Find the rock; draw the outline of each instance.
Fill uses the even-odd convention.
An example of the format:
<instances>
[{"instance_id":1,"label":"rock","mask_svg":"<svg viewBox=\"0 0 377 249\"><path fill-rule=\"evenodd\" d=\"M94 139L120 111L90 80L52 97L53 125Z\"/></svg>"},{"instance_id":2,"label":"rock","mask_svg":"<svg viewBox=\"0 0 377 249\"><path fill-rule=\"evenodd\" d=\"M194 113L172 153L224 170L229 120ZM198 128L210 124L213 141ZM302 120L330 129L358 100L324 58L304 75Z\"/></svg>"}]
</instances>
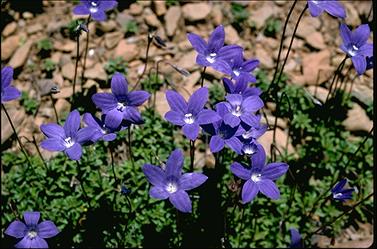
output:
<instances>
[{"instance_id":1,"label":"rock","mask_svg":"<svg viewBox=\"0 0 377 249\"><path fill-rule=\"evenodd\" d=\"M359 2L358 4L354 4L351 2L345 2L341 4L344 5L345 9L346 9L347 17L347 24L352 26L356 26L360 25L359 13L357 9L356 10L355 5L359 5Z\"/></svg>"},{"instance_id":2,"label":"rock","mask_svg":"<svg viewBox=\"0 0 377 249\"><path fill-rule=\"evenodd\" d=\"M137 45L135 44L130 44L126 42L126 40L122 39L118 44L115 50L114 57L122 57L124 60L129 62L130 61L136 58L139 54L139 49Z\"/></svg>"},{"instance_id":3,"label":"rock","mask_svg":"<svg viewBox=\"0 0 377 249\"><path fill-rule=\"evenodd\" d=\"M55 104L55 108L58 114L62 114L66 112L67 114L70 110L71 106L70 102L69 102L66 100L62 98L61 98L57 100Z\"/></svg>"},{"instance_id":4,"label":"rock","mask_svg":"<svg viewBox=\"0 0 377 249\"><path fill-rule=\"evenodd\" d=\"M59 51L67 52L71 52L76 50L76 42L70 40L66 40L63 42L57 40L55 41L54 42L54 49L58 50ZM81 45L82 47L82 44Z\"/></svg>"},{"instance_id":5,"label":"rock","mask_svg":"<svg viewBox=\"0 0 377 249\"><path fill-rule=\"evenodd\" d=\"M346 130L351 131L364 131L368 132L372 129L373 125L373 121L370 120L365 111L361 106L356 103L353 103L353 105L352 109L348 111L347 116L347 117L342 123Z\"/></svg>"},{"instance_id":6,"label":"rock","mask_svg":"<svg viewBox=\"0 0 377 249\"><path fill-rule=\"evenodd\" d=\"M44 96L49 94L51 92L51 88L56 85L53 80L49 79L39 79L41 80L37 80L37 83L36 81L39 90L40 96Z\"/></svg>"},{"instance_id":7,"label":"rock","mask_svg":"<svg viewBox=\"0 0 377 249\"><path fill-rule=\"evenodd\" d=\"M303 17L297 29L296 34L299 37L304 39L311 34L317 31L317 30L320 26L321 25L320 22L318 18L314 18L310 16L311 17ZM290 33L289 35L291 35ZM292 31L293 33L293 30Z\"/></svg>"},{"instance_id":8,"label":"rock","mask_svg":"<svg viewBox=\"0 0 377 249\"><path fill-rule=\"evenodd\" d=\"M21 125L22 123L26 117L26 116L25 112L23 108L18 109L14 108L10 108L6 107L8 109L6 109L17 132L18 132L22 129ZM10 124L8 119L2 107L1 109L1 144L2 144L12 136L13 132L13 131Z\"/></svg>"},{"instance_id":9,"label":"rock","mask_svg":"<svg viewBox=\"0 0 377 249\"><path fill-rule=\"evenodd\" d=\"M115 30L117 26L116 22L113 20L109 20L105 22L99 22L99 26L98 28L105 33L108 32Z\"/></svg>"},{"instance_id":10,"label":"rock","mask_svg":"<svg viewBox=\"0 0 377 249\"><path fill-rule=\"evenodd\" d=\"M33 14L30 12L26 12L28 11L22 13L22 17L25 19L29 19L33 18Z\"/></svg>"},{"instance_id":11,"label":"rock","mask_svg":"<svg viewBox=\"0 0 377 249\"><path fill-rule=\"evenodd\" d=\"M115 47L123 37L124 35L123 33L119 32L113 32L111 33L106 33L105 36L105 45L107 49L111 49Z\"/></svg>"},{"instance_id":12,"label":"rock","mask_svg":"<svg viewBox=\"0 0 377 249\"><path fill-rule=\"evenodd\" d=\"M309 93L316 99L320 100L323 104L325 102L329 92L328 89L318 86L309 86L307 87L308 93Z\"/></svg>"},{"instance_id":13,"label":"rock","mask_svg":"<svg viewBox=\"0 0 377 249\"><path fill-rule=\"evenodd\" d=\"M36 33L43 30L44 29L42 25L43 24L37 23L36 24L29 26L28 25L26 30L29 35L32 34Z\"/></svg>"},{"instance_id":14,"label":"rock","mask_svg":"<svg viewBox=\"0 0 377 249\"><path fill-rule=\"evenodd\" d=\"M240 39L237 32L231 25L227 25L224 29L225 33L225 43L228 44L236 44Z\"/></svg>"},{"instance_id":15,"label":"rock","mask_svg":"<svg viewBox=\"0 0 377 249\"><path fill-rule=\"evenodd\" d=\"M166 12L166 5L165 1L163 1L155 0L154 2L154 6L156 14L159 16L161 16L165 14Z\"/></svg>"},{"instance_id":16,"label":"rock","mask_svg":"<svg viewBox=\"0 0 377 249\"><path fill-rule=\"evenodd\" d=\"M274 62L270 53L265 50L261 44L257 44L256 48L255 57L259 59L260 62L262 67L264 67L268 69L270 69L274 67Z\"/></svg>"},{"instance_id":17,"label":"rock","mask_svg":"<svg viewBox=\"0 0 377 249\"><path fill-rule=\"evenodd\" d=\"M197 52L194 50L191 51L183 55L177 63L178 66L185 69L189 71L193 71L196 66L196 60Z\"/></svg>"},{"instance_id":18,"label":"rock","mask_svg":"<svg viewBox=\"0 0 377 249\"><path fill-rule=\"evenodd\" d=\"M62 56L62 53L60 52L55 52L53 54L52 52L51 58L51 62L52 60L55 64L59 64L60 60Z\"/></svg>"},{"instance_id":19,"label":"rock","mask_svg":"<svg viewBox=\"0 0 377 249\"><path fill-rule=\"evenodd\" d=\"M355 82L352 87L352 96L356 98L363 103L368 105L369 104L372 102L373 102L373 89L365 85L361 84L356 84L356 82ZM347 89L351 89L349 85Z\"/></svg>"},{"instance_id":20,"label":"rock","mask_svg":"<svg viewBox=\"0 0 377 249\"><path fill-rule=\"evenodd\" d=\"M6 37L12 34L16 31L17 27L17 23L13 21L13 22L10 23L6 25L2 32L2 36Z\"/></svg>"},{"instance_id":21,"label":"rock","mask_svg":"<svg viewBox=\"0 0 377 249\"><path fill-rule=\"evenodd\" d=\"M272 142L273 142L273 130L269 130L257 140L262 145L265 150L266 154L269 156L271 156L270 150ZM288 138L287 134L281 129L280 128L276 128L276 146L283 154L286 147L286 143ZM294 153L295 151L293 147L289 141L287 149L289 154ZM278 154L278 153L279 152L275 153Z\"/></svg>"},{"instance_id":22,"label":"rock","mask_svg":"<svg viewBox=\"0 0 377 249\"><path fill-rule=\"evenodd\" d=\"M187 89L193 89L196 84L197 83L198 83L201 77L201 73L198 71L196 71L194 72L184 79L183 84Z\"/></svg>"},{"instance_id":23,"label":"rock","mask_svg":"<svg viewBox=\"0 0 377 249\"><path fill-rule=\"evenodd\" d=\"M157 27L161 26L161 24L159 20L158 19L155 14L151 13L147 15L144 18L144 19L147 24L148 25L152 27Z\"/></svg>"},{"instance_id":24,"label":"rock","mask_svg":"<svg viewBox=\"0 0 377 249\"><path fill-rule=\"evenodd\" d=\"M267 124L271 127L273 127L275 123L275 116L271 115L272 114L267 114L267 122L266 120L263 115L261 120L261 124ZM287 122L281 118L277 118L277 126L282 129L288 128L287 127Z\"/></svg>"},{"instance_id":25,"label":"rock","mask_svg":"<svg viewBox=\"0 0 377 249\"><path fill-rule=\"evenodd\" d=\"M30 51L33 44L33 42L32 40L28 40L27 42L17 49L15 53L13 55L9 63L9 66L16 68L23 66L26 61L28 57L29 51Z\"/></svg>"},{"instance_id":26,"label":"rock","mask_svg":"<svg viewBox=\"0 0 377 249\"><path fill-rule=\"evenodd\" d=\"M105 81L107 81L107 75L103 67L100 63L97 63L93 68L86 70L84 76L89 79Z\"/></svg>"},{"instance_id":27,"label":"rock","mask_svg":"<svg viewBox=\"0 0 377 249\"><path fill-rule=\"evenodd\" d=\"M317 49L323 49L327 47L324 41L322 34L319 32L314 32L305 37L306 42L311 46Z\"/></svg>"},{"instance_id":28,"label":"rock","mask_svg":"<svg viewBox=\"0 0 377 249\"><path fill-rule=\"evenodd\" d=\"M133 3L132 5L131 3L129 10L131 15L140 15L142 13L143 9L144 8L140 5L138 4L140 3Z\"/></svg>"},{"instance_id":29,"label":"rock","mask_svg":"<svg viewBox=\"0 0 377 249\"><path fill-rule=\"evenodd\" d=\"M61 70L63 77L72 81L73 81L74 75L74 73L75 67L73 63L70 62L64 65L63 66Z\"/></svg>"},{"instance_id":30,"label":"rock","mask_svg":"<svg viewBox=\"0 0 377 249\"><path fill-rule=\"evenodd\" d=\"M215 26L218 26L222 24L223 22L223 18L222 9L220 5L217 5L213 6L211 14L212 18L212 21Z\"/></svg>"},{"instance_id":31,"label":"rock","mask_svg":"<svg viewBox=\"0 0 377 249\"><path fill-rule=\"evenodd\" d=\"M62 98L62 99L71 97L73 93L73 89L72 86L69 86L61 88L59 93L52 95L54 99L58 99ZM80 86L78 85L76 85L76 87L75 91L80 91Z\"/></svg>"},{"instance_id":32,"label":"rock","mask_svg":"<svg viewBox=\"0 0 377 249\"><path fill-rule=\"evenodd\" d=\"M268 2L267 2L263 5L264 6L260 8L251 13L250 17L251 21L254 21L257 29L261 29L264 25L267 19L272 16L278 13L279 9L274 5L272 5Z\"/></svg>"},{"instance_id":33,"label":"rock","mask_svg":"<svg viewBox=\"0 0 377 249\"><path fill-rule=\"evenodd\" d=\"M173 36L175 33L178 26L181 15L181 10L179 6L173 6L169 8L164 18L165 20L165 22L166 32L168 36Z\"/></svg>"},{"instance_id":34,"label":"rock","mask_svg":"<svg viewBox=\"0 0 377 249\"><path fill-rule=\"evenodd\" d=\"M211 5L207 3L189 3L184 5L183 4L182 10L184 18L189 21L196 21L204 19L208 16L211 11Z\"/></svg>"},{"instance_id":35,"label":"rock","mask_svg":"<svg viewBox=\"0 0 377 249\"><path fill-rule=\"evenodd\" d=\"M8 37L2 42L1 43L1 60L5 60L9 59L19 46L20 36L18 35L15 35Z\"/></svg>"},{"instance_id":36,"label":"rock","mask_svg":"<svg viewBox=\"0 0 377 249\"><path fill-rule=\"evenodd\" d=\"M165 97L165 91L159 91L157 92L156 93L156 110L161 116L162 118L170 109L170 108Z\"/></svg>"}]
</instances>

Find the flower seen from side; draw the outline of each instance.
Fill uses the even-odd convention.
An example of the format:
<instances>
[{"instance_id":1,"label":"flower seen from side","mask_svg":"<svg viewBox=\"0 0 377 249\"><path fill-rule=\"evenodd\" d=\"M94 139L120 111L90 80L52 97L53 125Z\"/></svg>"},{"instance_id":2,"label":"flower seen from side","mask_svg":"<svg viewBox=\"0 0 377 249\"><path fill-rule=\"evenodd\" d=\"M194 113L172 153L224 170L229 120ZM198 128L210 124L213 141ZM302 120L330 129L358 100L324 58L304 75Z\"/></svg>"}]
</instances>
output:
<instances>
[{"instance_id":1,"label":"flower seen from side","mask_svg":"<svg viewBox=\"0 0 377 249\"><path fill-rule=\"evenodd\" d=\"M18 89L10 85L13 79L13 68L9 66L6 67L4 67L1 71L1 103L3 103L16 99L20 97L21 93Z\"/></svg>"},{"instance_id":2,"label":"flower seen from side","mask_svg":"<svg viewBox=\"0 0 377 249\"><path fill-rule=\"evenodd\" d=\"M307 0L309 11L311 15L311 16L316 17L322 14L323 10L324 11L331 15L335 17L341 18L345 18L346 17L346 13L345 9L340 3L335 0Z\"/></svg>"},{"instance_id":3,"label":"flower seen from side","mask_svg":"<svg viewBox=\"0 0 377 249\"><path fill-rule=\"evenodd\" d=\"M290 248L303 248L302 239L300 234L298 230L294 228L290 228L289 231L290 229L291 239Z\"/></svg>"},{"instance_id":4,"label":"flower seen from side","mask_svg":"<svg viewBox=\"0 0 377 249\"><path fill-rule=\"evenodd\" d=\"M95 143L96 142L101 139L108 142L116 139L116 133L118 130L113 129L106 126L104 121L105 119L105 115L101 115L101 120L94 116L90 113L85 113L83 116L83 120L87 127L91 127L93 131L93 136L91 137L91 141ZM121 130L127 128L127 126L122 126Z\"/></svg>"},{"instance_id":5,"label":"flower seen from side","mask_svg":"<svg viewBox=\"0 0 377 249\"><path fill-rule=\"evenodd\" d=\"M80 4L74 7L73 12L74 14L79 15L91 15L92 18L97 21L104 21L107 19L106 14L105 12L114 8L117 6L117 1L113 0L80 0Z\"/></svg>"},{"instance_id":6,"label":"flower seen from side","mask_svg":"<svg viewBox=\"0 0 377 249\"><path fill-rule=\"evenodd\" d=\"M246 98L250 96L255 95L260 96L262 92L259 87L248 87L248 83L245 81L241 79L242 80L236 80L234 84L233 81L227 78L223 78L223 83L226 93L231 94L241 94L243 98Z\"/></svg>"},{"instance_id":7,"label":"flower seen from side","mask_svg":"<svg viewBox=\"0 0 377 249\"><path fill-rule=\"evenodd\" d=\"M232 59L231 60L230 65L232 69L231 77L237 81L244 81L247 83L251 83L249 82L255 83L256 81L256 77L250 73L259 65L259 60L253 59L248 60L244 61L243 59L243 55L241 54L238 56L236 56Z\"/></svg>"},{"instance_id":8,"label":"flower seen from side","mask_svg":"<svg viewBox=\"0 0 377 249\"><path fill-rule=\"evenodd\" d=\"M331 191L333 199L343 201L352 199L352 195L355 190L354 188L346 189L344 189L345 184L346 186L347 180L348 179L342 179L337 183Z\"/></svg>"}]
</instances>

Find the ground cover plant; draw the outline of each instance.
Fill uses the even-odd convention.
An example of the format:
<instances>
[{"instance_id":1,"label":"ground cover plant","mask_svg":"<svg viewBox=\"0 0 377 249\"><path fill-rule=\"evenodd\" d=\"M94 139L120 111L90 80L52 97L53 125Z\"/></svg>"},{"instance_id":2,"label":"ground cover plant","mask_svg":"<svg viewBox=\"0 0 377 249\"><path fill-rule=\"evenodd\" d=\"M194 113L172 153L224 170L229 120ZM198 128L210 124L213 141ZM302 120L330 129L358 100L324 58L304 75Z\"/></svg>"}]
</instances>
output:
<instances>
[{"instance_id":1,"label":"ground cover plant","mask_svg":"<svg viewBox=\"0 0 377 249\"><path fill-rule=\"evenodd\" d=\"M361 4L338 1L292 1L281 3L259 1L241 2L225 2L137 1L133 2L80 0L75 2L39 2L33 5L5 1L1 7L8 25L2 24L2 68L1 75L2 137L2 247L26 248L69 247L119 248L132 247L208 247L236 248L263 247L312 247L347 246L345 232L353 228L352 236L361 239L355 242L371 245L374 213L373 194L373 100L359 87L373 80L372 1ZM367 6L366 11L356 17L350 9L354 5ZM331 53L335 55L332 65L326 65ZM370 233L360 235L363 227ZM263 47L273 47L268 54ZM26 81L35 87L25 88Z\"/></svg>"}]
</instances>

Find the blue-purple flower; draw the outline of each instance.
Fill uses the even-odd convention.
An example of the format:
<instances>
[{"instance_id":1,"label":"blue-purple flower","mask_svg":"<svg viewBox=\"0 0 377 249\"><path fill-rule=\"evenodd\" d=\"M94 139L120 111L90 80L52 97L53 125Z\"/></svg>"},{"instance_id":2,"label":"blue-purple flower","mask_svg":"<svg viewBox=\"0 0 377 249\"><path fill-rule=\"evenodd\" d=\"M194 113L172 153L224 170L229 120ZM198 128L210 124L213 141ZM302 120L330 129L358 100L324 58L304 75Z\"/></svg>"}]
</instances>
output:
<instances>
[{"instance_id":1,"label":"blue-purple flower","mask_svg":"<svg viewBox=\"0 0 377 249\"><path fill-rule=\"evenodd\" d=\"M93 19L98 21L102 21L106 20L106 16L105 12L114 8L117 6L117 1L113 0L80 0L81 4L78 5L74 7L73 12L74 14L79 15L88 15L90 14Z\"/></svg>"},{"instance_id":2,"label":"blue-purple flower","mask_svg":"<svg viewBox=\"0 0 377 249\"><path fill-rule=\"evenodd\" d=\"M309 0L307 1L310 14L314 17L316 17L320 15L324 11L331 15L335 17L344 18L346 17L346 12L343 6L335 0Z\"/></svg>"},{"instance_id":3,"label":"blue-purple flower","mask_svg":"<svg viewBox=\"0 0 377 249\"><path fill-rule=\"evenodd\" d=\"M221 119L221 118L215 111L203 108L208 99L208 90L205 86L195 91L186 103L185 99L181 95L174 91L170 90L166 91L166 98L171 109L165 115L165 119L175 125L182 126L182 129L185 136L191 140L195 140L199 134L200 126L206 124L213 123Z\"/></svg>"},{"instance_id":4,"label":"blue-purple flower","mask_svg":"<svg viewBox=\"0 0 377 249\"><path fill-rule=\"evenodd\" d=\"M265 151L262 146L258 144L257 147L259 147L256 152L251 158L251 167L246 166L236 162L233 163L230 168L233 174L242 179L246 181L243 186L241 195L243 203L247 203L252 201L256 196L258 192L262 192L266 196L274 200L279 199L280 197L280 192L276 185L274 181L284 174L285 174L289 167L286 163L278 162L272 163L265 165L266 157Z\"/></svg>"},{"instance_id":5,"label":"blue-purple flower","mask_svg":"<svg viewBox=\"0 0 377 249\"><path fill-rule=\"evenodd\" d=\"M248 60L244 61L243 56L241 53L239 56L235 56L232 60L231 58L230 65L232 70L231 77L237 81L244 81L247 83L251 83L249 82L255 83L256 81L256 77L250 73L259 65L259 60L255 59Z\"/></svg>"},{"instance_id":6,"label":"blue-purple flower","mask_svg":"<svg viewBox=\"0 0 377 249\"><path fill-rule=\"evenodd\" d=\"M90 140L93 135L93 129L90 127L80 128L80 115L78 111L74 109L68 116L63 127L59 125L54 123L50 123L45 125L41 125L40 129L48 139L41 141L41 148L51 151L64 151L67 156L72 160L79 160L82 155L82 145Z\"/></svg>"},{"instance_id":7,"label":"blue-purple flower","mask_svg":"<svg viewBox=\"0 0 377 249\"><path fill-rule=\"evenodd\" d=\"M123 119L129 122L139 124L143 122L142 118L137 108L139 106L143 104L150 96L148 92L141 90L128 92L128 83L125 77L121 73L117 72L112 76L111 85L112 93L97 93L92 96L92 100L98 108L102 109L102 113L106 115L105 120L105 125L112 129L118 129L121 124Z\"/></svg>"},{"instance_id":8,"label":"blue-purple flower","mask_svg":"<svg viewBox=\"0 0 377 249\"><path fill-rule=\"evenodd\" d=\"M198 52L196 59L196 63L202 66L206 67L211 66L218 71L229 75L232 74L232 70L229 64L230 60L236 57L240 54L242 54L242 47L235 45L230 45L224 46L225 36L224 28L221 24L220 26L216 27L210 36L207 44L201 37L196 34L192 33L187 34L188 39L192 45L194 49Z\"/></svg>"},{"instance_id":9,"label":"blue-purple flower","mask_svg":"<svg viewBox=\"0 0 377 249\"><path fill-rule=\"evenodd\" d=\"M87 127L91 127L93 131L93 134L91 138L91 141L95 143L96 142L101 139L105 141L112 141L116 139L116 131L119 131L106 126L104 121L105 119L105 115L101 115L101 120L94 116L90 113L85 113L83 116L83 120ZM122 126L121 130L125 129L128 127L126 126Z\"/></svg>"},{"instance_id":10,"label":"blue-purple flower","mask_svg":"<svg viewBox=\"0 0 377 249\"><path fill-rule=\"evenodd\" d=\"M257 87L248 87L248 83L245 81L241 79L242 80L237 80L234 84L231 79L225 78L223 78L223 83L226 93L233 94L241 94L243 98L246 98L253 95L257 95L257 96L261 95L262 91Z\"/></svg>"},{"instance_id":11,"label":"blue-purple flower","mask_svg":"<svg viewBox=\"0 0 377 249\"><path fill-rule=\"evenodd\" d=\"M239 130L241 130L241 134L238 138L243 144L241 152L246 155L251 156L257 152L258 146L257 139L260 137L267 131L268 127L267 125L260 124L261 115L256 115L255 118L255 125L251 126L248 126L244 125L245 129L243 128Z\"/></svg>"},{"instance_id":12,"label":"blue-purple flower","mask_svg":"<svg viewBox=\"0 0 377 249\"><path fill-rule=\"evenodd\" d=\"M55 236L60 232L53 222L48 220L38 223L40 216L40 212L24 212L23 215L25 223L21 221L17 220L13 221L3 233L21 240L14 246L17 248L48 248L48 245L45 239L50 238Z\"/></svg>"},{"instance_id":13,"label":"blue-purple flower","mask_svg":"<svg viewBox=\"0 0 377 249\"><path fill-rule=\"evenodd\" d=\"M19 90L14 87L10 85L13 79L13 68L8 66L6 67L4 67L1 71L1 103L4 103L18 98L21 94Z\"/></svg>"},{"instance_id":14,"label":"blue-purple flower","mask_svg":"<svg viewBox=\"0 0 377 249\"><path fill-rule=\"evenodd\" d=\"M291 239L290 248L303 248L302 239L300 234L298 230L294 228L290 228L289 231L290 229Z\"/></svg>"},{"instance_id":15,"label":"blue-purple flower","mask_svg":"<svg viewBox=\"0 0 377 249\"><path fill-rule=\"evenodd\" d=\"M352 195L355 189L353 188L347 189L343 189L346 183L347 183L347 179L343 179L339 181L332 190L331 189L333 199L343 201L352 199Z\"/></svg>"},{"instance_id":16,"label":"blue-purple flower","mask_svg":"<svg viewBox=\"0 0 377 249\"><path fill-rule=\"evenodd\" d=\"M230 127L235 127L239 125L242 121L247 125L252 126L256 124L254 112L255 112L262 108L264 104L260 97L255 95L250 96L245 98L240 94L227 94L225 98L226 98L227 102L221 102L221 104L225 105L228 113L224 115L224 120L225 124L232 126Z\"/></svg>"},{"instance_id":17,"label":"blue-purple flower","mask_svg":"<svg viewBox=\"0 0 377 249\"><path fill-rule=\"evenodd\" d=\"M354 66L358 74L359 75L363 74L366 70L367 66L366 58L373 56L373 44L367 43L370 33L370 29L368 24L361 25L353 31L348 28L346 24L342 23L340 26L340 34L344 43L340 47L351 59Z\"/></svg>"},{"instance_id":18,"label":"blue-purple flower","mask_svg":"<svg viewBox=\"0 0 377 249\"><path fill-rule=\"evenodd\" d=\"M189 196L186 191L196 188L205 182L208 177L201 173L188 173L182 174L182 170L184 159L182 151L176 148L170 155L166 163L166 168L164 169L154 165L148 164L144 164L142 169L147 179L153 186L150 190L149 193L152 198L163 200L168 198L175 208L186 213L192 211L192 205Z\"/></svg>"}]
</instances>

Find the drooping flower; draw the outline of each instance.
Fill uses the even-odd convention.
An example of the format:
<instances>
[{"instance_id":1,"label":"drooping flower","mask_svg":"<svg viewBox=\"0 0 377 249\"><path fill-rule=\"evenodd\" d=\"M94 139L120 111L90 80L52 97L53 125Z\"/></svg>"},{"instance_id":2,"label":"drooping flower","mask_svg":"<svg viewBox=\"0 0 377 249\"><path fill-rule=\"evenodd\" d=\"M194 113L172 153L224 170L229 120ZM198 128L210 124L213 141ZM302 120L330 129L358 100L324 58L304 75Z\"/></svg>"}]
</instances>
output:
<instances>
[{"instance_id":1,"label":"drooping flower","mask_svg":"<svg viewBox=\"0 0 377 249\"><path fill-rule=\"evenodd\" d=\"M226 92L230 94L241 94L243 98L246 98L250 96L255 95L260 96L262 92L259 87L248 87L248 85L246 81L242 80L237 80L235 83L235 85L231 80L227 78L223 78L223 84Z\"/></svg>"},{"instance_id":2,"label":"drooping flower","mask_svg":"<svg viewBox=\"0 0 377 249\"><path fill-rule=\"evenodd\" d=\"M83 116L83 120L84 122L87 126L92 128L93 132L93 136L91 137L91 141L95 143L96 142L101 139L105 141L112 141L116 139L116 133L114 132L119 131L106 126L104 121L106 115L101 115L101 120L94 116L90 113L85 113ZM126 126L122 126L121 130L125 129L128 127Z\"/></svg>"},{"instance_id":3,"label":"drooping flower","mask_svg":"<svg viewBox=\"0 0 377 249\"><path fill-rule=\"evenodd\" d=\"M370 29L367 23L359 26L353 32L348 28L346 24L342 23L340 26L340 34L344 43L340 47L351 59L354 66L358 74L359 75L363 74L366 70L367 66L366 57L371 57L373 54L373 44L367 43L370 33Z\"/></svg>"},{"instance_id":4,"label":"drooping flower","mask_svg":"<svg viewBox=\"0 0 377 249\"><path fill-rule=\"evenodd\" d=\"M40 129L48 139L41 141L41 148L51 151L64 151L67 156L72 160L79 160L82 155L82 145L90 140L93 135L93 129L90 127L80 128L80 115L78 111L74 109L68 116L63 127L59 125L54 123L50 123L45 125L41 125Z\"/></svg>"},{"instance_id":5,"label":"drooping flower","mask_svg":"<svg viewBox=\"0 0 377 249\"><path fill-rule=\"evenodd\" d=\"M256 77L250 73L259 65L259 60L255 59L248 60L244 61L243 56L241 53L240 55L236 56L230 61L230 65L232 69L231 77L237 81L244 81L247 83L251 83L249 82L255 83L256 81Z\"/></svg>"},{"instance_id":6,"label":"drooping flower","mask_svg":"<svg viewBox=\"0 0 377 249\"><path fill-rule=\"evenodd\" d=\"M255 116L253 113L257 111L262 108L264 104L260 97L255 95L247 97L248 98L243 98L241 94L227 94L225 98L226 98L227 102L220 102L226 106L228 113L224 115L224 120L225 124L232 126L230 127L235 127L239 125L241 121L250 126L255 125Z\"/></svg>"},{"instance_id":7,"label":"drooping flower","mask_svg":"<svg viewBox=\"0 0 377 249\"><path fill-rule=\"evenodd\" d=\"M1 70L1 103L3 103L19 98L21 94L19 90L14 87L10 85L13 79L13 68L9 66L5 67Z\"/></svg>"},{"instance_id":8,"label":"drooping flower","mask_svg":"<svg viewBox=\"0 0 377 249\"><path fill-rule=\"evenodd\" d=\"M303 248L302 239L300 234L298 230L294 228L290 228L289 231L290 229L291 239L290 248Z\"/></svg>"},{"instance_id":9,"label":"drooping flower","mask_svg":"<svg viewBox=\"0 0 377 249\"><path fill-rule=\"evenodd\" d=\"M310 14L314 17L316 17L320 15L324 11L331 15L335 17L341 18L345 18L346 16L346 12L343 6L335 0L309 0L307 1Z\"/></svg>"},{"instance_id":10,"label":"drooping flower","mask_svg":"<svg viewBox=\"0 0 377 249\"><path fill-rule=\"evenodd\" d=\"M336 200L338 200L343 201L352 199L352 195L355 190L354 188L347 189L343 189L346 183L347 183L347 179L343 179L339 181L331 191L332 193L332 197Z\"/></svg>"},{"instance_id":11,"label":"drooping flower","mask_svg":"<svg viewBox=\"0 0 377 249\"><path fill-rule=\"evenodd\" d=\"M258 148L258 144L257 139L263 135L267 130L268 126L260 123L261 115L256 115L255 118L255 125L251 126L245 125L242 129L241 134L238 138L243 144L241 152L246 155L251 156L256 153Z\"/></svg>"},{"instance_id":12,"label":"drooping flower","mask_svg":"<svg viewBox=\"0 0 377 249\"><path fill-rule=\"evenodd\" d=\"M222 119L218 121L211 124L206 125L202 125L202 127L205 131L211 135L210 143L209 144L211 152L214 153L221 151L224 147L226 145L234 151L239 154L241 154L242 144L237 137L241 134L240 131L243 132L237 127L233 127L226 125ZM224 104L218 103L216 106L216 111L221 118L228 112Z\"/></svg>"},{"instance_id":13,"label":"drooping flower","mask_svg":"<svg viewBox=\"0 0 377 249\"><path fill-rule=\"evenodd\" d=\"M221 118L215 111L203 108L208 99L208 90L206 87L202 87L193 93L187 103L181 95L174 91L170 90L166 91L166 98L171 109L165 115L165 119L175 125L182 126L182 129L185 136L191 140L195 140L199 133L200 125L212 123L217 121L221 119Z\"/></svg>"},{"instance_id":14,"label":"drooping flower","mask_svg":"<svg viewBox=\"0 0 377 249\"><path fill-rule=\"evenodd\" d=\"M176 208L182 212L192 212L192 206L191 201L186 191L196 188L205 182L209 178L201 173L188 173L182 174L182 170L184 159L182 151L176 148L170 155L166 163L166 168L164 169L154 165L148 164L144 164L142 169L147 179L153 186L150 190L149 193L152 198L163 200L169 198L169 200L173 205Z\"/></svg>"},{"instance_id":15,"label":"drooping flower","mask_svg":"<svg viewBox=\"0 0 377 249\"><path fill-rule=\"evenodd\" d=\"M259 192L261 192L266 196L274 200L279 199L280 197L280 192L276 185L274 181L284 174L285 174L289 167L286 163L278 162L272 163L265 165L266 157L265 151L262 146L258 144L257 147L259 147L256 152L251 158L251 167L246 166L236 162L233 163L230 168L233 174L242 179L246 181L243 186L242 191L242 199L243 203L247 203L252 201Z\"/></svg>"},{"instance_id":16,"label":"drooping flower","mask_svg":"<svg viewBox=\"0 0 377 249\"><path fill-rule=\"evenodd\" d=\"M45 239L50 238L55 236L59 233L58 229L52 221L46 220L38 224L40 217L40 212L24 212L23 215L25 223L21 221L17 220L13 221L7 228L4 233L15 238L19 239L23 238L14 246L17 248L48 248L48 245Z\"/></svg>"},{"instance_id":17,"label":"drooping flower","mask_svg":"<svg viewBox=\"0 0 377 249\"><path fill-rule=\"evenodd\" d=\"M374 66L374 56L368 56L366 57L366 61L367 67L366 65L366 70L372 69Z\"/></svg>"},{"instance_id":18,"label":"drooping flower","mask_svg":"<svg viewBox=\"0 0 377 249\"><path fill-rule=\"evenodd\" d=\"M80 0L81 4L78 5L74 7L73 12L74 14L79 15L88 15L90 14L93 19L97 21L105 21L107 18L105 12L114 8L117 6L117 1L113 0Z\"/></svg>"},{"instance_id":19,"label":"drooping flower","mask_svg":"<svg viewBox=\"0 0 377 249\"><path fill-rule=\"evenodd\" d=\"M143 120L137 108L139 106L143 104L150 96L148 92L141 90L128 92L128 83L125 77L121 73L117 72L112 76L111 85L112 93L97 93L92 96L92 100L98 108L99 107L102 111L102 113L106 115L105 120L105 125L112 129L118 129L121 124L123 119L131 122L132 123L140 124Z\"/></svg>"},{"instance_id":20,"label":"drooping flower","mask_svg":"<svg viewBox=\"0 0 377 249\"><path fill-rule=\"evenodd\" d=\"M235 45L230 45L224 46L225 36L224 28L221 24L220 26L216 27L210 36L207 44L201 37L196 34L192 33L187 34L188 39L192 45L194 49L198 52L196 59L196 63L204 67L211 66L216 70L229 75L233 72L229 64L231 59L238 56L238 54L242 53L242 47Z\"/></svg>"}]
</instances>

